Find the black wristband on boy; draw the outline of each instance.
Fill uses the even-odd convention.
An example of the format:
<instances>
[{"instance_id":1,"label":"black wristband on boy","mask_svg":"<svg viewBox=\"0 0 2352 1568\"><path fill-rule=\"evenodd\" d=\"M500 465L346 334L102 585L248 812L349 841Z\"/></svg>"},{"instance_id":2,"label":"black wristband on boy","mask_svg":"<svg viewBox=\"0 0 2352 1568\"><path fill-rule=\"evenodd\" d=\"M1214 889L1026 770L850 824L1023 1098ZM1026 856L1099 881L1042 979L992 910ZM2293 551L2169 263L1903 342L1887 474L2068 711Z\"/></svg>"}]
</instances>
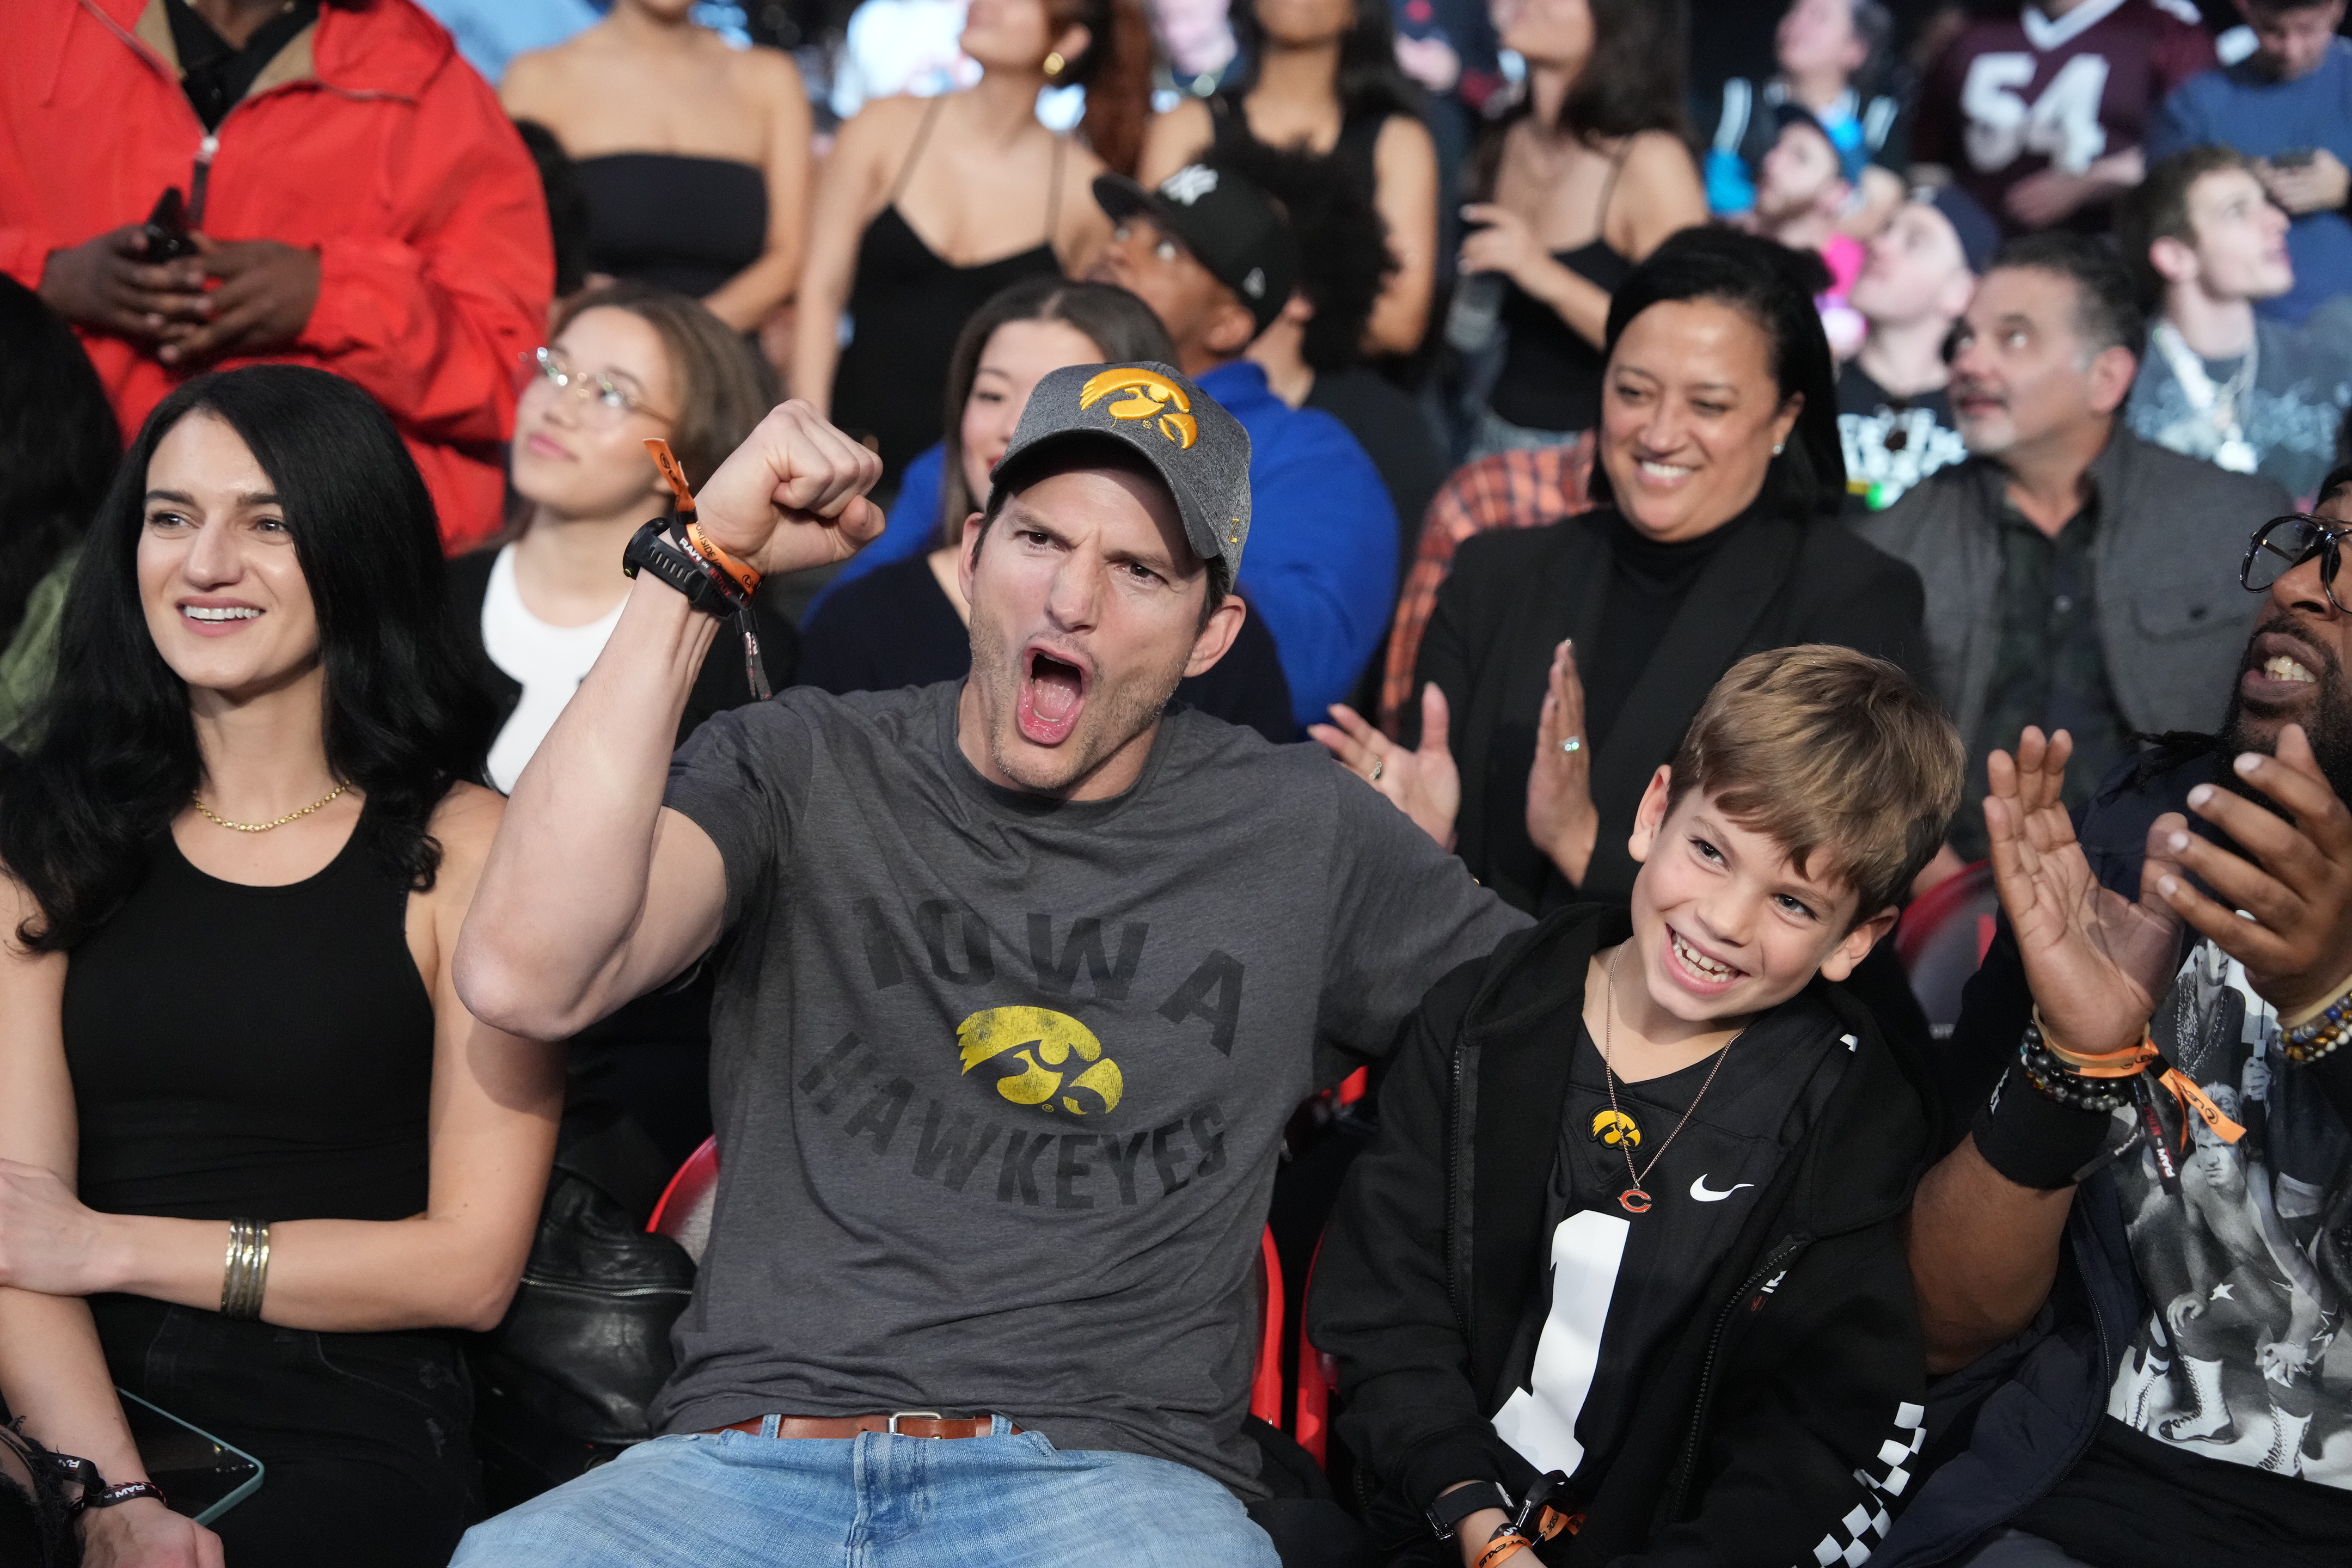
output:
<instances>
[{"instance_id":1,"label":"black wristband on boy","mask_svg":"<svg viewBox=\"0 0 2352 1568\"><path fill-rule=\"evenodd\" d=\"M2038 1090L2013 1061L2004 1071L1985 1105L1979 1109L1969 1131L1979 1153L1999 1174L2020 1185L2045 1192L2069 1186L2105 1147L2114 1120L2108 1111L2079 1109L2063 1104Z\"/></svg>"}]
</instances>

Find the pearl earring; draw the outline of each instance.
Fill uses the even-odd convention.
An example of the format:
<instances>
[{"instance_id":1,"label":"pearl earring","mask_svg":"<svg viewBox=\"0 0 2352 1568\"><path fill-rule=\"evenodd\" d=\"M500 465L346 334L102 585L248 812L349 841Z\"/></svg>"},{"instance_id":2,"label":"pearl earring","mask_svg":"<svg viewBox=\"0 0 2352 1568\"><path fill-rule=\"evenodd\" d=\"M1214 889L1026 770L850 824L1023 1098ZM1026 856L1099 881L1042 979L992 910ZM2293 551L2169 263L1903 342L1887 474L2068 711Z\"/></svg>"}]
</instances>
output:
<instances>
[{"instance_id":1,"label":"pearl earring","mask_svg":"<svg viewBox=\"0 0 2352 1568\"><path fill-rule=\"evenodd\" d=\"M1772 449L1772 455L1776 457L1782 455L1785 447L1785 443L1776 443Z\"/></svg>"},{"instance_id":2,"label":"pearl earring","mask_svg":"<svg viewBox=\"0 0 2352 1568\"><path fill-rule=\"evenodd\" d=\"M1043 63L1044 72L1050 78L1058 77L1066 68L1065 58L1057 51L1052 51L1046 56Z\"/></svg>"}]
</instances>

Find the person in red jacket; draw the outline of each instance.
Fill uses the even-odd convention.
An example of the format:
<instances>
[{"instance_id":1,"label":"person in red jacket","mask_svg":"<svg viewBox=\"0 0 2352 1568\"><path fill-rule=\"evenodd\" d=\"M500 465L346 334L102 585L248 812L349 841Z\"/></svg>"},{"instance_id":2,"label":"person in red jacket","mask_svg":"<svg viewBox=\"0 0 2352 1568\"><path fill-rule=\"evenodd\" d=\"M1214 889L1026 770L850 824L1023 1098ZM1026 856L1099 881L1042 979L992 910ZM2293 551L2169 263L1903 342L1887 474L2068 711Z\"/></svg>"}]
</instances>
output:
<instances>
[{"instance_id":1,"label":"person in red jacket","mask_svg":"<svg viewBox=\"0 0 2352 1568\"><path fill-rule=\"evenodd\" d=\"M459 58L446 32L408 0L31 0L11 21L11 47L0 56L0 266L74 322L128 430L181 382L200 371L268 360L317 365L354 381L389 411L432 490L445 546L456 552L484 541L499 525L504 445L513 427L519 357L541 342L554 273L549 224L533 163L487 84ZM185 195L195 253L171 260L152 254L142 226L163 193L175 186Z\"/></svg>"}]
</instances>

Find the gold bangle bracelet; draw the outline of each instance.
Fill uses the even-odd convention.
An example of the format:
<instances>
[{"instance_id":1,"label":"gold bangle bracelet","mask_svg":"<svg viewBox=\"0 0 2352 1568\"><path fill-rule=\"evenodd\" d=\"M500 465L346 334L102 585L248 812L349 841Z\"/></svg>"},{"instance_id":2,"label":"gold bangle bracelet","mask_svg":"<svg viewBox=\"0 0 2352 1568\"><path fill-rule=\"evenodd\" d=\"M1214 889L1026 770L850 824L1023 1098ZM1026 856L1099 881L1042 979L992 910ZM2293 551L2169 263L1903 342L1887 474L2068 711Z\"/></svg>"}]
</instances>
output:
<instances>
[{"instance_id":1,"label":"gold bangle bracelet","mask_svg":"<svg viewBox=\"0 0 2352 1568\"><path fill-rule=\"evenodd\" d=\"M251 1320L259 1318L265 1291L269 1253L269 1224L243 1219L232 1219L226 1259L220 1312L228 1319Z\"/></svg>"}]
</instances>

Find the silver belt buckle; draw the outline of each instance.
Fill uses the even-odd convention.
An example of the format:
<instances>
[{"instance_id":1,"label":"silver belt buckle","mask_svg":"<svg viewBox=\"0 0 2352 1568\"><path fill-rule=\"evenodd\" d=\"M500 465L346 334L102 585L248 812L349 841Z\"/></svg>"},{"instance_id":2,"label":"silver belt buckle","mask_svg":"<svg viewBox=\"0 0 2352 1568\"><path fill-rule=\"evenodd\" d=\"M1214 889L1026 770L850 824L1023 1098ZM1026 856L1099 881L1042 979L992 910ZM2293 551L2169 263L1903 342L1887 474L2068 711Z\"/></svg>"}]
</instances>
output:
<instances>
[{"instance_id":1,"label":"silver belt buckle","mask_svg":"<svg viewBox=\"0 0 2352 1568\"><path fill-rule=\"evenodd\" d=\"M912 1434L901 1434L898 1430L899 1420L907 1418L928 1418L935 1420L945 1420L943 1415L938 1411L919 1410L903 1410L891 1413L887 1423L887 1433L894 1436Z\"/></svg>"}]
</instances>

